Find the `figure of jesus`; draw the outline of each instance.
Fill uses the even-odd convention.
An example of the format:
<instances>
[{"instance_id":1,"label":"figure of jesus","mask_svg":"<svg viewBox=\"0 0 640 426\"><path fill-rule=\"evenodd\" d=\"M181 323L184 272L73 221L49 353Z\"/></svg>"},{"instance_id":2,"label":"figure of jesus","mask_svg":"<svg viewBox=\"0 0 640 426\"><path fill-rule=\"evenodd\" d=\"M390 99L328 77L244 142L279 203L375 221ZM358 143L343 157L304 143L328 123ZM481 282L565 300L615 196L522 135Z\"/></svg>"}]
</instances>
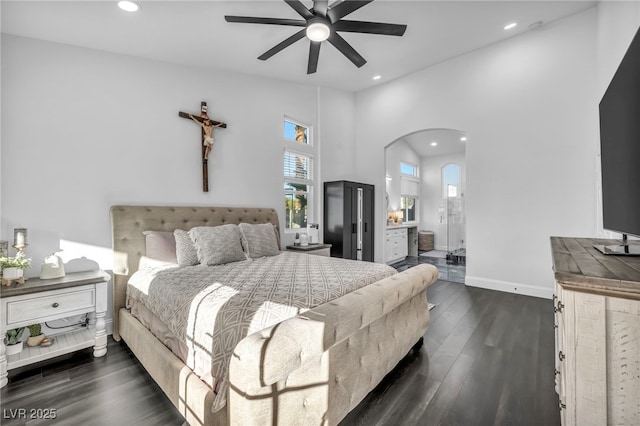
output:
<instances>
[{"instance_id":1,"label":"figure of jesus","mask_svg":"<svg viewBox=\"0 0 640 426\"><path fill-rule=\"evenodd\" d=\"M212 121L208 119L206 119L201 122L199 120L195 119L193 115L189 114L189 116L191 119L202 127L204 133L204 137L203 144L205 147L204 159L208 159L208 156L212 148L213 144L213 129L214 127Z\"/></svg>"}]
</instances>

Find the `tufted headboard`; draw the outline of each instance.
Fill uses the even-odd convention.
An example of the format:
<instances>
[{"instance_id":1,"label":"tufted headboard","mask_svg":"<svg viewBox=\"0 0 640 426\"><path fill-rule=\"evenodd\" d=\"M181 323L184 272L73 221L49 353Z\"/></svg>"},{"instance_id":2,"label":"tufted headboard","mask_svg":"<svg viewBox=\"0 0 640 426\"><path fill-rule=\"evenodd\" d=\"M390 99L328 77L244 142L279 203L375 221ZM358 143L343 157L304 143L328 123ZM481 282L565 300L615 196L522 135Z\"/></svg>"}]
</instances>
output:
<instances>
[{"instance_id":1,"label":"tufted headboard","mask_svg":"<svg viewBox=\"0 0 640 426\"><path fill-rule=\"evenodd\" d=\"M176 229L188 230L196 226L214 226L226 224L253 223L272 223L279 231L279 223L276 210L271 208L208 207L134 206L113 206L110 210L112 229L112 245L114 256L113 275L113 338L119 341L119 309L125 307L126 299L126 286L130 276L137 270L140 260L145 253L145 237L142 232L149 230L160 231L172 231Z\"/></svg>"}]
</instances>

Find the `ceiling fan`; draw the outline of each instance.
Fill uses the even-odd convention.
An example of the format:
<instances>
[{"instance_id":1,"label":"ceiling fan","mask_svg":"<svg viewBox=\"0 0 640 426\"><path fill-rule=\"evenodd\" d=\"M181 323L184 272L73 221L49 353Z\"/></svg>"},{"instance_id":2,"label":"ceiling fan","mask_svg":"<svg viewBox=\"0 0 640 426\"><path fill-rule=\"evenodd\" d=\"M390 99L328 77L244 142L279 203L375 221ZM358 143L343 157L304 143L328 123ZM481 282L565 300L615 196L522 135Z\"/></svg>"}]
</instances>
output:
<instances>
[{"instance_id":1,"label":"ceiling fan","mask_svg":"<svg viewBox=\"0 0 640 426\"><path fill-rule=\"evenodd\" d=\"M352 62L358 67L362 67L367 61L337 32L348 32L400 36L404 34L407 26L387 23L345 20L342 18L372 2L373 0L364 1L346 0L329 6L328 0L313 0L313 6L310 10L299 0L283 0L305 20L295 19L236 16L225 15L225 21L233 23L241 23L264 24L305 27L267 51L257 58L261 60L266 60L306 36L310 41L310 48L308 61L307 74L315 73L317 69L321 43L327 40Z\"/></svg>"}]
</instances>

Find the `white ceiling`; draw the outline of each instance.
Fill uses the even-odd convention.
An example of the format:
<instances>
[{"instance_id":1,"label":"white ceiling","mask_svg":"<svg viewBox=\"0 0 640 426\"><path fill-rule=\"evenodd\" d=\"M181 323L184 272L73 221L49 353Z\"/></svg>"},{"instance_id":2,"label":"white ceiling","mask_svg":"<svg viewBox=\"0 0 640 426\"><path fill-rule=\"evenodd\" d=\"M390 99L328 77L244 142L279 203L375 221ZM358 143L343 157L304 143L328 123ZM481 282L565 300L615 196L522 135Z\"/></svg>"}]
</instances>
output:
<instances>
[{"instance_id":1,"label":"white ceiling","mask_svg":"<svg viewBox=\"0 0 640 426\"><path fill-rule=\"evenodd\" d=\"M342 33L343 37L369 62L358 69L331 45L324 41L321 49L317 74L306 75L309 41L302 39L266 61L256 60L258 56L300 29L294 27L225 23L224 14L235 15L300 19L299 15L282 0L245 1L175 1L141 0L141 11L132 14L121 11L114 1L4 1L0 3L2 32L191 66L220 69L351 91L358 91L399 77L529 30L529 26L540 21L547 23L585 10L595 5L595 1L422 1L378 0L349 15L345 19L405 24L409 26L403 37ZM514 30L504 31L504 25L515 20L519 24ZM312 1L304 0L305 6L312 7ZM372 77L378 74L383 77L375 82Z\"/></svg>"},{"instance_id":2,"label":"white ceiling","mask_svg":"<svg viewBox=\"0 0 640 426\"><path fill-rule=\"evenodd\" d=\"M464 153L468 143L472 143L470 139L462 142L461 137L467 137L466 133L462 131L450 129L429 129L427 130L419 131L401 138L402 140L406 141L409 145L416 153L421 158L438 156L459 153ZM436 143L435 147L431 143Z\"/></svg>"}]
</instances>

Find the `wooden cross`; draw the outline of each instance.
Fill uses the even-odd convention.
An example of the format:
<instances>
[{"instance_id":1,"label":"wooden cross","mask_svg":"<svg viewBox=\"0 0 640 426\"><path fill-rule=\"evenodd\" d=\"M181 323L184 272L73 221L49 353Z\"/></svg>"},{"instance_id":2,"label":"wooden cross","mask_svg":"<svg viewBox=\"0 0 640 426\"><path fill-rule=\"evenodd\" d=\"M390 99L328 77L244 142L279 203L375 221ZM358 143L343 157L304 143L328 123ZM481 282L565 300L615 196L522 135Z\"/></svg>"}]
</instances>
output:
<instances>
[{"instance_id":1,"label":"wooden cross","mask_svg":"<svg viewBox=\"0 0 640 426\"><path fill-rule=\"evenodd\" d=\"M206 102L201 102L201 112L199 116L195 116L191 114L179 111L179 116L193 120L201 126L202 144L202 165L203 187L203 192L208 192L208 157L213 145L213 128L227 128L227 124L222 122L216 121L209 118L207 114L207 106Z\"/></svg>"}]
</instances>

